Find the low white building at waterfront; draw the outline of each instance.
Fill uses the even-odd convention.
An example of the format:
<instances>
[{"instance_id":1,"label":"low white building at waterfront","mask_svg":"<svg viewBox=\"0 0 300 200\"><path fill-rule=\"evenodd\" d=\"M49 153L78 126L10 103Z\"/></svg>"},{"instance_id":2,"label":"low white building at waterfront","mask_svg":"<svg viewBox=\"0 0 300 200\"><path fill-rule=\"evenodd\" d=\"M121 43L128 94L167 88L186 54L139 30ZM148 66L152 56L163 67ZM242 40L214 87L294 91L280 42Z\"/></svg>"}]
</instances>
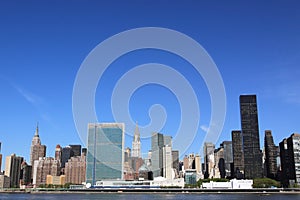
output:
<instances>
[{"instance_id":1,"label":"low white building at waterfront","mask_svg":"<svg viewBox=\"0 0 300 200\"><path fill-rule=\"evenodd\" d=\"M228 182L217 182L211 181L208 183L204 183L202 184L202 188L209 189L253 189L253 180L241 180L233 179Z\"/></svg>"}]
</instances>

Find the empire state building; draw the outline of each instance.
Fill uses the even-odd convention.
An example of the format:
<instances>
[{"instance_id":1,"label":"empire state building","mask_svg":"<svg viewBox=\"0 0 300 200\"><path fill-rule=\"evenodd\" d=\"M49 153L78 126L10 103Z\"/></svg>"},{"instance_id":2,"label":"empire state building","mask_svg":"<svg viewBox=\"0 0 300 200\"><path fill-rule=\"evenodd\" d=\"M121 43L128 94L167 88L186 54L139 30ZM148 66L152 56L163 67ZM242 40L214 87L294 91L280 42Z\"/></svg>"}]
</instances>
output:
<instances>
[{"instance_id":1,"label":"empire state building","mask_svg":"<svg viewBox=\"0 0 300 200\"><path fill-rule=\"evenodd\" d=\"M34 137L33 137L31 146L30 157L30 162L31 166L34 166L34 162L35 160L39 160L39 157L45 157L46 153L46 146L41 144L41 141L39 135L39 130L38 125L37 125Z\"/></svg>"}]
</instances>

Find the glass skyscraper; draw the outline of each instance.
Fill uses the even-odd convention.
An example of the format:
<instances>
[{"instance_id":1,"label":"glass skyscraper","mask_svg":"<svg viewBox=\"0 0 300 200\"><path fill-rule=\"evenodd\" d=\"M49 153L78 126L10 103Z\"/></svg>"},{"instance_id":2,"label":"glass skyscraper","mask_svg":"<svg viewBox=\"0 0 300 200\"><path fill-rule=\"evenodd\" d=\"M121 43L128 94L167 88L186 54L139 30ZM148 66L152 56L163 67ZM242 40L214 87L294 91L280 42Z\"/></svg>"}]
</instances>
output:
<instances>
[{"instance_id":1,"label":"glass skyscraper","mask_svg":"<svg viewBox=\"0 0 300 200\"><path fill-rule=\"evenodd\" d=\"M259 134L258 121L257 104L256 95L240 95L240 105L241 123L243 143L244 163L244 174L245 178L253 179L254 178L262 178L262 154L260 148Z\"/></svg>"},{"instance_id":2,"label":"glass skyscraper","mask_svg":"<svg viewBox=\"0 0 300 200\"><path fill-rule=\"evenodd\" d=\"M151 159L152 167L153 177L156 177L163 176L163 147L168 146L172 148L172 138L171 136L167 136L160 133L152 133L151 142L152 157Z\"/></svg>"},{"instance_id":3,"label":"glass skyscraper","mask_svg":"<svg viewBox=\"0 0 300 200\"><path fill-rule=\"evenodd\" d=\"M86 165L86 182L95 185L96 181L103 180L123 179L124 147L124 123L89 123L88 126L87 164Z\"/></svg>"}]
</instances>

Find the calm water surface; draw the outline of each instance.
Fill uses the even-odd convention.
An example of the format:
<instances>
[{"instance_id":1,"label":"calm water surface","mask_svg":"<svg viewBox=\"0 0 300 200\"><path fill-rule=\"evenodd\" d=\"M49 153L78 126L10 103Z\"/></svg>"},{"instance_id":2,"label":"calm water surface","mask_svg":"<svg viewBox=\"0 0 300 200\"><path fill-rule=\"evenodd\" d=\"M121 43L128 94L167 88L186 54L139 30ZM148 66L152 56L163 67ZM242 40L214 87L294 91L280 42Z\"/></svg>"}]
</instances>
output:
<instances>
[{"instance_id":1,"label":"calm water surface","mask_svg":"<svg viewBox=\"0 0 300 200\"><path fill-rule=\"evenodd\" d=\"M250 194L100 194L88 193L86 194L0 194L0 200L5 200L9 199L16 200L56 200L60 199L77 200L89 200L104 199L127 200L159 200L163 199L170 200L196 200L200 199L207 200L251 200L253 199L258 200L300 200L300 194L272 194L268 195Z\"/></svg>"}]
</instances>

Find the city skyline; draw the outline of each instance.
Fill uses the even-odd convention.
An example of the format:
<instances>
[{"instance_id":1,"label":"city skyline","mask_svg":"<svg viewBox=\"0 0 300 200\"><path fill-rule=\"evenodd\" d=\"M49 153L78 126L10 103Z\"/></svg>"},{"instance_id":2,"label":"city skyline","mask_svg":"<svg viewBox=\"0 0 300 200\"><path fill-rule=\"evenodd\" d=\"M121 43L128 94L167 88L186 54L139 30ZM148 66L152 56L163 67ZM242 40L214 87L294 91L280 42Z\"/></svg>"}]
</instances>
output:
<instances>
[{"instance_id":1,"label":"city skyline","mask_svg":"<svg viewBox=\"0 0 300 200\"><path fill-rule=\"evenodd\" d=\"M227 113L223 131L216 146L223 141L231 140L231 131L241 129L239 111L238 96L242 94L257 94L260 142L262 148L264 130L271 130L276 145L284 138L295 132L300 132L297 115L300 110L299 65L300 61L299 52L300 43L298 22L300 21L299 6L297 1L267 3L258 1L246 2L233 1L231 5L226 2L191 2L186 4L175 2L171 5L167 2L153 3L145 3L149 8L142 3L126 3L92 2L88 4L74 1L72 9L67 2L52 3L32 1L15 3L15 1L1 3L0 12L2 31L0 41L0 64L1 68L0 83L0 90L3 94L0 105L1 113L0 138L2 145L1 153L4 158L14 153L25 158L29 164L30 148L36 122L40 122L40 135L43 145L47 145L46 156L54 156L56 145L66 146L70 144L87 145L79 137L73 121L72 110L72 90L77 71L88 53L97 45L108 37L131 28L151 26L170 28L184 33L196 40L205 48L217 65L224 82L227 98ZM207 132L210 118L210 98L206 87L201 77L195 76L188 63L168 53L148 49L124 56L117 60L107 72L97 90L96 101L97 113L101 122L114 122L110 109L109 99L111 90L122 73L139 64L151 62L165 63L181 72L193 85L200 103L201 118L197 135L186 153L201 153L203 136ZM138 120L140 127L149 124L148 108L156 102L164 105L168 114L167 125L161 130L152 131L174 136L180 123L180 112L178 102L168 89L154 85L147 85L135 92L130 103L130 111L134 122ZM147 153L150 148L150 138L143 138L147 133L141 132L142 154ZM125 147L131 147L132 137L127 135ZM118 70L118 66L123 66L122 70Z\"/></svg>"}]
</instances>

